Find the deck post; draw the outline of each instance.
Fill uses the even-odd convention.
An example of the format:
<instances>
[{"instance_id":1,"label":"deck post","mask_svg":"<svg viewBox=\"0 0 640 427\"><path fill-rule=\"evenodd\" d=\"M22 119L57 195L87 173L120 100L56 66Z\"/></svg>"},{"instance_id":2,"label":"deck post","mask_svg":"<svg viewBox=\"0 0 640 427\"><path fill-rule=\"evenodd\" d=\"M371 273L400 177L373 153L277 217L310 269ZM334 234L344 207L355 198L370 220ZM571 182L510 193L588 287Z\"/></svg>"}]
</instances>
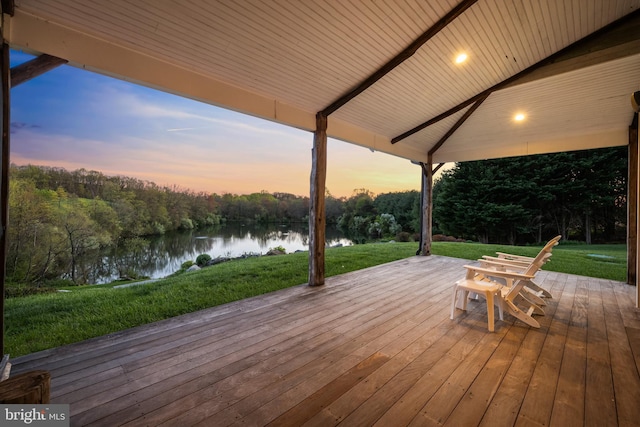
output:
<instances>
[{"instance_id":1,"label":"deck post","mask_svg":"<svg viewBox=\"0 0 640 427\"><path fill-rule=\"evenodd\" d=\"M634 273L635 273L632 284L636 285L636 307L640 309L640 284L638 283L637 266L640 265L640 241L637 237L637 231L639 227L640 216L638 214L640 198L638 193L640 189L638 184L640 181L640 157L638 154L639 135L638 130L638 113L635 113L632 124L629 131L629 145L635 147L636 156L633 165L629 164L629 169L634 171L635 180L633 190L631 187L631 182L629 182L629 192L634 191L635 193L635 200L633 204L635 212L635 218L634 220L635 228L633 237L635 240L633 248L628 246L628 252L634 251L635 264Z\"/></svg>"},{"instance_id":2,"label":"deck post","mask_svg":"<svg viewBox=\"0 0 640 427\"><path fill-rule=\"evenodd\" d=\"M628 178L627 203L627 283L631 285L636 285L638 243L637 239L638 221L638 140L637 113L629 130L628 161Z\"/></svg>"},{"instance_id":3,"label":"deck post","mask_svg":"<svg viewBox=\"0 0 640 427\"><path fill-rule=\"evenodd\" d=\"M432 202L433 184L433 163L431 154L429 154L427 163L422 165L423 174L422 175L422 185L421 204L422 208L421 235L421 242L420 255L425 256L431 255L432 233L432 212L433 206Z\"/></svg>"},{"instance_id":4,"label":"deck post","mask_svg":"<svg viewBox=\"0 0 640 427\"><path fill-rule=\"evenodd\" d=\"M316 129L314 133L314 141L312 153L312 162L310 194L309 237L309 273L308 282L310 286L316 286L323 285L325 280L325 240L326 224L325 199L326 177L327 149L327 116L319 112L316 116Z\"/></svg>"},{"instance_id":5,"label":"deck post","mask_svg":"<svg viewBox=\"0 0 640 427\"><path fill-rule=\"evenodd\" d=\"M4 333L5 329L4 318L4 313L6 262L7 241L8 211L9 168L10 164L9 160L10 146L10 49L7 43L3 41L0 57L0 91L2 99L2 117L1 126L2 142L0 166L1 169L0 174L0 354L4 354Z\"/></svg>"}]
</instances>

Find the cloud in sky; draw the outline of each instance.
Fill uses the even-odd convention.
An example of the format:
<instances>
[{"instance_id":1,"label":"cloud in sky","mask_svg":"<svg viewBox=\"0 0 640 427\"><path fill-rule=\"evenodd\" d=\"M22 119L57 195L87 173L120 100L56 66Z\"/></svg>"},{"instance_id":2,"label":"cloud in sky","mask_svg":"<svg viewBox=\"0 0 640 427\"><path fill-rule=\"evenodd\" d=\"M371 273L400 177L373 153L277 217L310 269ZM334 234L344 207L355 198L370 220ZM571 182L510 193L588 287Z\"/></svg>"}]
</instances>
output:
<instances>
[{"instance_id":1,"label":"cloud in sky","mask_svg":"<svg viewBox=\"0 0 640 427\"><path fill-rule=\"evenodd\" d=\"M12 131L11 162L18 164L31 164L63 167L69 170L82 168L100 171L108 175L124 175L154 182L160 185L176 185L196 191L243 194L265 190L269 192L287 192L299 195L309 195L313 134L307 132L114 79L68 66L63 66L12 89ZM339 141L329 139L328 146L327 186L334 196L350 196L354 189L365 188L376 193L420 189L420 169L406 160ZM12 61L21 62L27 59L27 55L12 51Z\"/></svg>"}]
</instances>

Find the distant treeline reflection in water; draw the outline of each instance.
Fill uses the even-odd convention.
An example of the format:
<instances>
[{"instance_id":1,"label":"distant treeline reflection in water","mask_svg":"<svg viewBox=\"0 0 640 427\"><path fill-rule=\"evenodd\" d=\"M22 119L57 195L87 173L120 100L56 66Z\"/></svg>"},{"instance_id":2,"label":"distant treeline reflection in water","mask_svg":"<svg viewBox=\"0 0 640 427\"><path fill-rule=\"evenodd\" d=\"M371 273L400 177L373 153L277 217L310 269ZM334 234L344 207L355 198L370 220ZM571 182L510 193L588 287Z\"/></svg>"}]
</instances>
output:
<instances>
[{"instance_id":1,"label":"distant treeline reflection in water","mask_svg":"<svg viewBox=\"0 0 640 427\"><path fill-rule=\"evenodd\" d=\"M308 230L302 225L261 225L228 224L224 226L180 232L174 232L163 235L146 238L147 242L133 249L115 248L105 253L85 258L82 267L89 283L105 283L110 282L130 273L140 277L160 278L165 277L177 271L185 261L194 260L201 254L209 254L212 258L221 257L237 257L247 254L265 254L269 249L281 246L289 253L308 250ZM334 227L326 227L326 241L328 246L351 245L352 241L344 237L342 233Z\"/></svg>"}]
</instances>

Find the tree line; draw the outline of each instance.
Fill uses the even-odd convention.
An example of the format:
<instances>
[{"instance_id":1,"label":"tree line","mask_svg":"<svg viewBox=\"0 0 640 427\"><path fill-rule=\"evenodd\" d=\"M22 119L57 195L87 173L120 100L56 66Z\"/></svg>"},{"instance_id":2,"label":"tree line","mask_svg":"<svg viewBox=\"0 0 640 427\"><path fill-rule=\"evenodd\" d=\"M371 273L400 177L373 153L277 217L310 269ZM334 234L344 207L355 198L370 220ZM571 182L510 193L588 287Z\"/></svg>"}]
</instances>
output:
<instances>
[{"instance_id":1,"label":"tree line","mask_svg":"<svg viewBox=\"0 0 640 427\"><path fill-rule=\"evenodd\" d=\"M12 165L10 171L8 248L7 259L7 280L16 283L41 283L60 278L83 284L86 276L80 261L88 253L107 248L126 251L135 249L145 244L144 236L159 235L173 231L223 225L227 221L267 223L308 223L309 209L309 198L286 193L273 193L261 192L245 195L196 192L174 186L160 186L154 183L124 176L109 176L97 171L82 169L71 171L57 167ZM356 191L351 198L337 198L326 192L326 223L338 225L359 240L374 237L390 236L405 227L398 227L396 218L410 223L409 215L416 215L418 211L405 212L406 202L394 203L392 197L407 198L405 194L375 196L365 189ZM418 201L419 193L413 192L409 197Z\"/></svg>"},{"instance_id":2,"label":"tree line","mask_svg":"<svg viewBox=\"0 0 640 427\"><path fill-rule=\"evenodd\" d=\"M444 173L433 187L434 227L435 232L483 242L515 244L546 241L549 236L561 235L566 239L580 240L586 243L624 241L626 233L627 167L627 146L602 149L459 163L451 170Z\"/></svg>"},{"instance_id":3,"label":"tree line","mask_svg":"<svg viewBox=\"0 0 640 427\"><path fill-rule=\"evenodd\" d=\"M221 225L228 221L297 223L308 224L309 198L286 193L261 192L245 195L196 192L174 186L159 186L154 183L124 176L107 176L100 172L82 169L71 171L55 167L11 165L10 176L7 278L10 283L41 283L61 277L77 283L83 283L80 259L87 253L109 247L126 250L145 244L144 237L174 231ZM540 242L555 234L589 243L624 239L626 218L626 147L619 148L474 162L459 163L436 181L433 191L433 233L482 242L503 243L525 243ZM326 191L326 222L336 226L356 243L375 239L418 240L421 214L420 193L416 191L386 193L377 195L364 188L355 190L350 197L335 197Z\"/></svg>"}]
</instances>

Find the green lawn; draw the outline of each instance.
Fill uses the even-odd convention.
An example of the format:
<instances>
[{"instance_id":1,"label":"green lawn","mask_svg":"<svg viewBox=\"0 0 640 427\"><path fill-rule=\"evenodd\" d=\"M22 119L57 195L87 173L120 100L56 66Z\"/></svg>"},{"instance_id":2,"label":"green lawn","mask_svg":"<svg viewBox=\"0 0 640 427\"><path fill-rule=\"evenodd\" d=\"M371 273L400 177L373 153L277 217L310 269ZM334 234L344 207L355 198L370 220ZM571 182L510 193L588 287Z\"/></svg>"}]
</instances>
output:
<instances>
[{"instance_id":1,"label":"green lawn","mask_svg":"<svg viewBox=\"0 0 640 427\"><path fill-rule=\"evenodd\" d=\"M553 249L553 255L549 263L544 266L545 270L609 279L619 281L626 281L626 272L627 254L626 245L594 245L572 244L560 244ZM432 251L434 254L474 260L479 259L482 255L493 254L498 251L520 255L535 256L541 248L540 246L526 246L486 245L474 243L464 243L434 242Z\"/></svg>"},{"instance_id":2,"label":"green lawn","mask_svg":"<svg viewBox=\"0 0 640 427\"><path fill-rule=\"evenodd\" d=\"M5 351L13 357L94 337L213 306L305 283L308 272L308 253L296 253L283 256L261 257L236 260L210 267L199 271L157 281L149 284L118 289L103 285L71 288L71 292L45 294L7 299L5 305ZM626 277L626 247L622 245L560 245L554 249L552 261L544 269L623 281ZM326 249L326 277L413 256L418 248L418 243L378 243ZM467 243L434 242L433 254L474 260L483 255L500 251L525 255L536 255L540 247L516 247Z\"/></svg>"}]
</instances>

